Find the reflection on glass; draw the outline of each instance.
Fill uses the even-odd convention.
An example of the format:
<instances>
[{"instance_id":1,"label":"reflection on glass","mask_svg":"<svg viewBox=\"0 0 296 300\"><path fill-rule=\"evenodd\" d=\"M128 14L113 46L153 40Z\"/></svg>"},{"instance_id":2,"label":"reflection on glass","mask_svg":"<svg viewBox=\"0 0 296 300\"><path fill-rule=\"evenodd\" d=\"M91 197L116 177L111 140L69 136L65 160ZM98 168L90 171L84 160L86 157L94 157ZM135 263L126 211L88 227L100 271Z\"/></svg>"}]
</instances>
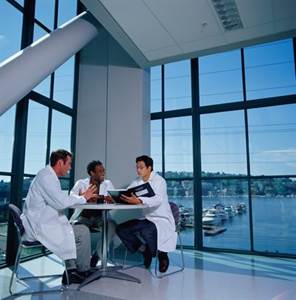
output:
<instances>
[{"instance_id":1,"label":"reflection on glass","mask_svg":"<svg viewBox=\"0 0 296 300\"><path fill-rule=\"evenodd\" d=\"M234 51L227 52L206 56L199 58L199 78L200 100L200 105L208 105L241 101L243 100L242 80L241 59L240 50L236 50Z\"/></svg>"},{"instance_id":2,"label":"reflection on glass","mask_svg":"<svg viewBox=\"0 0 296 300\"><path fill-rule=\"evenodd\" d=\"M39 84L33 90L45 96L49 97L50 95L50 85L51 77L50 75L46 78ZM41 27L36 24L34 26L34 42L48 34L48 33L41 28Z\"/></svg>"},{"instance_id":3,"label":"reflection on glass","mask_svg":"<svg viewBox=\"0 0 296 300\"><path fill-rule=\"evenodd\" d=\"M288 39L271 43L263 44L251 47L245 49L246 82L247 92L247 100L287 95L296 93L296 87L295 70L293 48L293 43L292 39Z\"/></svg>"},{"instance_id":4,"label":"reflection on glass","mask_svg":"<svg viewBox=\"0 0 296 300\"><path fill-rule=\"evenodd\" d=\"M0 1L0 62L1 62L8 58L12 55L16 53L20 50L21 41L22 21L22 13L6 1Z\"/></svg>"},{"instance_id":5,"label":"reflection on glass","mask_svg":"<svg viewBox=\"0 0 296 300\"><path fill-rule=\"evenodd\" d=\"M180 117L178 118L170 118L165 120L165 177L169 178L192 177L193 173L193 167L192 144L192 121L191 117Z\"/></svg>"},{"instance_id":6,"label":"reflection on glass","mask_svg":"<svg viewBox=\"0 0 296 300\"><path fill-rule=\"evenodd\" d=\"M75 16L76 16L77 4L77 0L59 0L58 15L58 26L60 26L67 22Z\"/></svg>"},{"instance_id":7,"label":"reflection on glass","mask_svg":"<svg viewBox=\"0 0 296 300\"><path fill-rule=\"evenodd\" d=\"M209 176L216 175L214 176L235 175L246 175L247 171L246 156L245 131L244 126L244 115L243 111L233 111L227 112L201 115L201 155L203 176Z\"/></svg>"},{"instance_id":8,"label":"reflection on glass","mask_svg":"<svg viewBox=\"0 0 296 300\"><path fill-rule=\"evenodd\" d=\"M161 120L154 120L156 121L151 121L151 157L153 158L154 166L154 171L157 172L162 173L162 135L161 124Z\"/></svg>"},{"instance_id":9,"label":"reflection on glass","mask_svg":"<svg viewBox=\"0 0 296 300\"><path fill-rule=\"evenodd\" d=\"M44 106L33 101L30 101L29 104L28 118L27 133L26 143L25 162L25 174L36 174L39 170L45 166L46 160L47 137L48 117L48 108ZM35 125L38 124L38 126Z\"/></svg>"},{"instance_id":10,"label":"reflection on glass","mask_svg":"<svg viewBox=\"0 0 296 300\"><path fill-rule=\"evenodd\" d=\"M54 151L58 149L64 149L68 151L70 151L71 147L71 124L72 118L69 116L54 110L53 109L52 118L52 125L51 138L51 142L50 151Z\"/></svg>"},{"instance_id":11,"label":"reflection on glass","mask_svg":"<svg viewBox=\"0 0 296 300\"><path fill-rule=\"evenodd\" d=\"M150 88L151 94L151 112L157 112L161 111L161 66L156 66L158 67L152 67L151 70L151 84Z\"/></svg>"},{"instance_id":12,"label":"reflection on glass","mask_svg":"<svg viewBox=\"0 0 296 300\"><path fill-rule=\"evenodd\" d=\"M249 226L248 195L247 182L246 180L238 180L217 179L213 180L202 180L202 201L203 209L202 216L203 236L204 246L209 247L224 248L249 250L250 247Z\"/></svg>"},{"instance_id":13,"label":"reflection on glass","mask_svg":"<svg viewBox=\"0 0 296 300\"><path fill-rule=\"evenodd\" d=\"M2 171L11 172L12 160L13 147L14 137L14 132L15 110L15 106L11 108L2 115L0 117L0 171Z\"/></svg>"},{"instance_id":14,"label":"reflection on glass","mask_svg":"<svg viewBox=\"0 0 296 300\"><path fill-rule=\"evenodd\" d=\"M73 104L73 96L74 74L74 56L73 56L55 71L54 90L54 94L53 99L56 101L66 105L72 108Z\"/></svg>"},{"instance_id":15,"label":"reflection on glass","mask_svg":"<svg viewBox=\"0 0 296 300\"><path fill-rule=\"evenodd\" d=\"M296 123L295 119L296 109L296 104L291 105L286 105L255 109L248 110L249 130L250 159L251 175L294 175L296 168Z\"/></svg>"},{"instance_id":16,"label":"reflection on glass","mask_svg":"<svg viewBox=\"0 0 296 300\"><path fill-rule=\"evenodd\" d=\"M35 13L35 18L37 19L47 27L52 30L53 29L54 21L54 13L55 1L53 0L36 0Z\"/></svg>"},{"instance_id":17,"label":"reflection on glass","mask_svg":"<svg viewBox=\"0 0 296 300\"><path fill-rule=\"evenodd\" d=\"M254 231L254 249L258 251L275 252L294 254L296 254L296 233L295 229L296 207L296 178L267 178L263 179L252 180L251 184L252 194L253 225Z\"/></svg>"},{"instance_id":18,"label":"reflection on glass","mask_svg":"<svg viewBox=\"0 0 296 300\"><path fill-rule=\"evenodd\" d=\"M167 180L167 189L169 201L178 204L179 208L180 215L181 221L181 229L182 233L181 236L183 245L190 246L194 246L194 219L193 196L193 182L190 180Z\"/></svg>"},{"instance_id":19,"label":"reflection on glass","mask_svg":"<svg viewBox=\"0 0 296 300\"><path fill-rule=\"evenodd\" d=\"M6 253L7 234L8 214L9 195L10 191L10 180L11 180L9 176L0 176L0 264L5 263Z\"/></svg>"},{"instance_id":20,"label":"reflection on glass","mask_svg":"<svg viewBox=\"0 0 296 300\"><path fill-rule=\"evenodd\" d=\"M182 61L165 65L165 69L164 73L165 75L165 84L164 82L165 90L165 110L169 110L180 109L191 107L191 71L190 60L185 60L187 61Z\"/></svg>"}]
</instances>

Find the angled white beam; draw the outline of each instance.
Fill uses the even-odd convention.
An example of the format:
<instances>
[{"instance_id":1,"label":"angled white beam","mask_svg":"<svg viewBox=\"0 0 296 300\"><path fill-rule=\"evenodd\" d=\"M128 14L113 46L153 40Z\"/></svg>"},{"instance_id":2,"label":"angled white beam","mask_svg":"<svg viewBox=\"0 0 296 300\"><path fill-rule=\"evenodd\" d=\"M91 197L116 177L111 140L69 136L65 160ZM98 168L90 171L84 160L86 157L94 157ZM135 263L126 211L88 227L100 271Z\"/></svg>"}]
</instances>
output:
<instances>
[{"instance_id":1,"label":"angled white beam","mask_svg":"<svg viewBox=\"0 0 296 300\"><path fill-rule=\"evenodd\" d=\"M84 12L63 25L51 33L43 37L26 48L20 51L0 64L0 116L12 106L26 95L37 85L50 74L53 72L68 59L82 48L97 35L98 30L92 21L92 17L89 13Z\"/></svg>"}]
</instances>

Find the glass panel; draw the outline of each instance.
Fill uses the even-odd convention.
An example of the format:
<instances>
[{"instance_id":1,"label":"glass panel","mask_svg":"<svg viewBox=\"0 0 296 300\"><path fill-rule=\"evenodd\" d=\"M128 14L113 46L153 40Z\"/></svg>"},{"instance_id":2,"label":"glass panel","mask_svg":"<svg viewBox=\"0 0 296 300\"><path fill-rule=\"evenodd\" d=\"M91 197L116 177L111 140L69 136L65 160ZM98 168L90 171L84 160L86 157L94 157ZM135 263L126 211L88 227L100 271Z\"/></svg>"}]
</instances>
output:
<instances>
[{"instance_id":1,"label":"glass panel","mask_svg":"<svg viewBox=\"0 0 296 300\"><path fill-rule=\"evenodd\" d=\"M200 105L208 105L241 101L243 100L242 80L241 59L240 49L233 51L227 52L206 56L199 58L199 78L200 100Z\"/></svg>"},{"instance_id":2,"label":"glass panel","mask_svg":"<svg viewBox=\"0 0 296 300\"><path fill-rule=\"evenodd\" d=\"M69 116L54 110L53 109L52 120L51 142L50 150L51 149L50 151L54 151L58 149L64 149L70 151L71 147L71 124L72 118Z\"/></svg>"},{"instance_id":3,"label":"glass panel","mask_svg":"<svg viewBox=\"0 0 296 300\"><path fill-rule=\"evenodd\" d=\"M54 14L55 0L36 0L35 13L35 18L37 19L46 26L50 29L53 29L54 23Z\"/></svg>"},{"instance_id":4,"label":"glass panel","mask_svg":"<svg viewBox=\"0 0 296 300\"><path fill-rule=\"evenodd\" d=\"M202 222L204 238L204 247L211 247L249 250L250 246L249 220L247 180L235 180L220 179L216 180L202 180L202 197L203 213Z\"/></svg>"},{"instance_id":5,"label":"glass panel","mask_svg":"<svg viewBox=\"0 0 296 300\"><path fill-rule=\"evenodd\" d=\"M247 175L246 152L244 120L244 111L230 111L232 112L215 113L213 114L201 115L201 155L203 176L208 176L243 175Z\"/></svg>"},{"instance_id":6,"label":"glass panel","mask_svg":"<svg viewBox=\"0 0 296 300\"><path fill-rule=\"evenodd\" d=\"M157 112L161 111L161 66L156 66L158 67L152 67L151 70L151 85L150 87L151 91L151 112Z\"/></svg>"},{"instance_id":7,"label":"glass panel","mask_svg":"<svg viewBox=\"0 0 296 300\"><path fill-rule=\"evenodd\" d=\"M25 174L36 174L39 170L45 166L46 162L47 137L48 119L48 108L44 106L33 101L30 101L29 104L28 118L27 133L26 145L25 162ZM38 126L35 125L38 124Z\"/></svg>"},{"instance_id":8,"label":"glass panel","mask_svg":"<svg viewBox=\"0 0 296 300\"><path fill-rule=\"evenodd\" d=\"M169 201L173 202L179 205L179 208L181 220L181 225L182 235L181 237L183 245L190 246L194 246L194 219L193 196L193 181L189 180L167 180L167 189Z\"/></svg>"},{"instance_id":9,"label":"glass panel","mask_svg":"<svg viewBox=\"0 0 296 300\"><path fill-rule=\"evenodd\" d=\"M13 147L14 137L14 131L15 111L15 105L6 112L0 116L0 171L11 172L12 162Z\"/></svg>"},{"instance_id":10,"label":"glass panel","mask_svg":"<svg viewBox=\"0 0 296 300\"><path fill-rule=\"evenodd\" d=\"M14 0L17 2L22 6L24 6L24 0Z\"/></svg>"},{"instance_id":11,"label":"glass panel","mask_svg":"<svg viewBox=\"0 0 296 300\"><path fill-rule=\"evenodd\" d=\"M59 0L59 5L58 10L59 8L58 15L58 26L60 26L71 19L75 16L76 16L77 6L77 0Z\"/></svg>"},{"instance_id":12,"label":"glass panel","mask_svg":"<svg viewBox=\"0 0 296 300\"><path fill-rule=\"evenodd\" d=\"M154 171L159 172L161 175L162 171L162 132L161 128L162 128L161 124L161 120L155 120L151 121L151 157L153 158L154 166Z\"/></svg>"},{"instance_id":13,"label":"glass panel","mask_svg":"<svg viewBox=\"0 0 296 300\"><path fill-rule=\"evenodd\" d=\"M246 82L247 94L247 98L248 100L294 94L296 93L296 87L295 70L293 48L293 44L292 39L288 39L271 43L263 44L245 49Z\"/></svg>"},{"instance_id":14,"label":"glass panel","mask_svg":"<svg viewBox=\"0 0 296 300\"><path fill-rule=\"evenodd\" d=\"M285 253L292 254L296 254L296 232L295 228L296 208L296 178L267 178L263 179L252 180L251 184L252 192L253 219L254 237L254 249L260 251Z\"/></svg>"},{"instance_id":15,"label":"glass panel","mask_svg":"<svg viewBox=\"0 0 296 300\"><path fill-rule=\"evenodd\" d=\"M249 130L250 160L251 175L294 175L296 170L296 123L295 119L296 111L296 104L286 105L248 110Z\"/></svg>"},{"instance_id":16,"label":"glass panel","mask_svg":"<svg viewBox=\"0 0 296 300\"><path fill-rule=\"evenodd\" d=\"M70 188L70 183L69 179L60 178L60 182L62 190L63 190L67 195Z\"/></svg>"},{"instance_id":17,"label":"glass panel","mask_svg":"<svg viewBox=\"0 0 296 300\"><path fill-rule=\"evenodd\" d=\"M182 61L165 65L165 110L169 110L180 109L191 107L191 71L190 60L185 60L187 61Z\"/></svg>"},{"instance_id":18,"label":"glass panel","mask_svg":"<svg viewBox=\"0 0 296 300\"><path fill-rule=\"evenodd\" d=\"M8 220L8 208L9 200L10 186L10 182L11 178L8 176L0 176L0 264L5 263L6 253L7 238Z\"/></svg>"},{"instance_id":19,"label":"glass panel","mask_svg":"<svg viewBox=\"0 0 296 300\"><path fill-rule=\"evenodd\" d=\"M192 144L192 117L180 117L178 118L171 118L165 120L165 171L166 169L165 176L167 178L176 178L193 177L193 167Z\"/></svg>"},{"instance_id":20,"label":"glass panel","mask_svg":"<svg viewBox=\"0 0 296 300\"><path fill-rule=\"evenodd\" d=\"M0 63L6 59L20 50L21 43L22 21L22 13L6 1L0 1Z\"/></svg>"},{"instance_id":21,"label":"glass panel","mask_svg":"<svg viewBox=\"0 0 296 300\"><path fill-rule=\"evenodd\" d=\"M45 96L50 97L50 83L51 77L50 75L46 78L39 84L33 90ZM36 24L34 26L34 41L36 41L42 37L43 37L48 34L48 33L41 28L41 27Z\"/></svg>"},{"instance_id":22,"label":"glass panel","mask_svg":"<svg viewBox=\"0 0 296 300\"><path fill-rule=\"evenodd\" d=\"M53 97L55 101L59 102L68 106L72 108L73 106L73 96L74 74L74 56L73 56L66 62L55 71L54 90L54 95Z\"/></svg>"}]
</instances>

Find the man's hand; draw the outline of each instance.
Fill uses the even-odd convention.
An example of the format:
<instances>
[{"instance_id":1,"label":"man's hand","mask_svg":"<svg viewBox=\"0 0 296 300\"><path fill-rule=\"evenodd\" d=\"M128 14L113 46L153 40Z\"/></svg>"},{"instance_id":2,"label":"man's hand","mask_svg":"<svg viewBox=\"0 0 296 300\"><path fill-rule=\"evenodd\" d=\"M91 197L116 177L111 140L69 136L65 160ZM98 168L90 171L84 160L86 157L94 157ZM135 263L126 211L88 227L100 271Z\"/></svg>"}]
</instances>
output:
<instances>
[{"instance_id":1,"label":"man's hand","mask_svg":"<svg viewBox=\"0 0 296 300\"><path fill-rule=\"evenodd\" d=\"M130 197L123 195L121 195L120 199L129 204L142 204L142 201L132 193Z\"/></svg>"},{"instance_id":2,"label":"man's hand","mask_svg":"<svg viewBox=\"0 0 296 300\"><path fill-rule=\"evenodd\" d=\"M84 196L84 197L87 201L88 202L96 202L98 198L99 197L97 193L98 191L96 186L94 185L89 185L89 186L86 191L80 194L80 195Z\"/></svg>"},{"instance_id":3,"label":"man's hand","mask_svg":"<svg viewBox=\"0 0 296 300\"><path fill-rule=\"evenodd\" d=\"M104 201L109 204L115 203L114 202L114 201L111 196L107 195L108 196L104 196Z\"/></svg>"}]
</instances>

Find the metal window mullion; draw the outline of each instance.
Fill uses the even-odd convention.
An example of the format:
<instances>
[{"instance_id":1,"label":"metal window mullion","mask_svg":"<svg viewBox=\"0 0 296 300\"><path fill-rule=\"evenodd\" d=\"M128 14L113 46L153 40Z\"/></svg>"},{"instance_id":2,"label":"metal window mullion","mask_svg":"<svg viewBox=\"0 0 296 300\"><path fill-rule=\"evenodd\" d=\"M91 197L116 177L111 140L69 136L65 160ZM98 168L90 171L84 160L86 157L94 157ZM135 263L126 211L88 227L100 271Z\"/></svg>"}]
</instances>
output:
<instances>
[{"instance_id":1,"label":"metal window mullion","mask_svg":"<svg viewBox=\"0 0 296 300\"><path fill-rule=\"evenodd\" d=\"M165 179L165 120L164 116L165 104L164 105L165 97L165 76L164 65L162 65L161 68L161 119L162 145L162 175Z\"/></svg>"}]
</instances>

